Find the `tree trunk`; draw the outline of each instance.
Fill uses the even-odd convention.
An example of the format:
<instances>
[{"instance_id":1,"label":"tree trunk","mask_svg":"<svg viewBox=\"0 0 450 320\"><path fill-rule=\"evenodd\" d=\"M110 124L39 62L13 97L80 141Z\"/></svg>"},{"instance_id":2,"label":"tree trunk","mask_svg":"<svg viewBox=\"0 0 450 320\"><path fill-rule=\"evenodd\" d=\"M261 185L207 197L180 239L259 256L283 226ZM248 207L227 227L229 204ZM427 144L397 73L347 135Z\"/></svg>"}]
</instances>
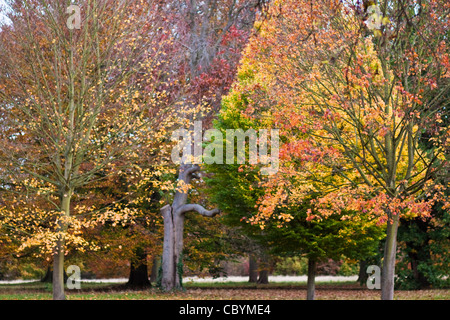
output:
<instances>
[{"instance_id":1,"label":"tree trunk","mask_svg":"<svg viewBox=\"0 0 450 320\"><path fill-rule=\"evenodd\" d=\"M261 284L268 284L269 282L269 278L268 280L269 274L269 264L267 255L264 253L263 252L262 257L259 263L259 276L258 283Z\"/></svg>"},{"instance_id":2,"label":"tree trunk","mask_svg":"<svg viewBox=\"0 0 450 320\"><path fill-rule=\"evenodd\" d=\"M174 217L175 233L174 231L175 245L175 253L174 257L175 267L175 289L182 289L183 264L183 258L182 254L183 250L184 223L185 218L184 214L175 214Z\"/></svg>"},{"instance_id":3,"label":"tree trunk","mask_svg":"<svg viewBox=\"0 0 450 320\"><path fill-rule=\"evenodd\" d=\"M186 212L195 211L200 214L207 217L212 217L219 213L218 209L211 210L207 210L200 205L196 204L187 204L188 194L187 190L181 189L175 193L172 205L167 205L160 210L164 220L164 239L163 248L162 277L161 286L164 291L168 291L182 288L182 278L183 260L182 256L183 246L184 220ZM192 165L182 164L179 171L178 180L186 185L190 184L193 177L201 168L197 165Z\"/></svg>"},{"instance_id":4,"label":"tree trunk","mask_svg":"<svg viewBox=\"0 0 450 320\"><path fill-rule=\"evenodd\" d=\"M61 234L59 235L59 239L57 240L53 257L53 273L52 280L53 300L65 300L64 283L64 258L65 254L64 249L64 242L65 244L64 234L67 229L67 224L63 221L59 222L58 230ZM61 195L61 211L66 217L70 217L70 203L72 194L72 190L64 190Z\"/></svg>"},{"instance_id":5,"label":"tree trunk","mask_svg":"<svg viewBox=\"0 0 450 320\"><path fill-rule=\"evenodd\" d=\"M136 261L131 261L130 266L130 270L129 279L126 286L133 288L146 288L151 286L148 275L147 255L141 247L136 250Z\"/></svg>"},{"instance_id":6,"label":"tree trunk","mask_svg":"<svg viewBox=\"0 0 450 320\"><path fill-rule=\"evenodd\" d=\"M249 254L249 282L252 283L257 283L258 279L258 265L254 255L253 254Z\"/></svg>"},{"instance_id":7,"label":"tree trunk","mask_svg":"<svg viewBox=\"0 0 450 320\"><path fill-rule=\"evenodd\" d=\"M53 274L52 270L50 266L48 266L46 272L44 276L41 280L41 282L46 283L52 283L52 280Z\"/></svg>"},{"instance_id":8,"label":"tree trunk","mask_svg":"<svg viewBox=\"0 0 450 320\"><path fill-rule=\"evenodd\" d=\"M309 258L308 261L308 266L307 287L307 300L314 300L315 298L315 278L317 265L317 261L313 258Z\"/></svg>"},{"instance_id":9,"label":"tree trunk","mask_svg":"<svg viewBox=\"0 0 450 320\"><path fill-rule=\"evenodd\" d=\"M259 273L259 277L257 283L260 284L268 284L269 282L269 270L265 269L261 269Z\"/></svg>"},{"instance_id":10,"label":"tree trunk","mask_svg":"<svg viewBox=\"0 0 450 320\"><path fill-rule=\"evenodd\" d=\"M164 221L164 240L163 244L162 265L163 274L162 275L161 286L163 290L168 291L173 289L175 285L175 266L174 257L175 253L174 248L174 222L172 216L172 207L169 205L167 205L161 209L161 211Z\"/></svg>"},{"instance_id":11,"label":"tree trunk","mask_svg":"<svg viewBox=\"0 0 450 320\"><path fill-rule=\"evenodd\" d=\"M52 282L53 300L65 300L64 283L64 244L62 239L57 242L55 250L56 252L53 257L53 269Z\"/></svg>"},{"instance_id":12,"label":"tree trunk","mask_svg":"<svg viewBox=\"0 0 450 320\"><path fill-rule=\"evenodd\" d=\"M366 260L360 260L359 268L359 272L357 282L359 282L361 286L366 284L368 277L368 275L366 271L368 266L368 264Z\"/></svg>"},{"instance_id":13,"label":"tree trunk","mask_svg":"<svg viewBox=\"0 0 450 320\"><path fill-rule=\"evenodd\" d=\"M153 283L157 282L159 269L160 265L160 258L159 256L155 256L153 259L152 267L151 272L150 278L150 282Z\"/></svg>"},{"instance_id":14,"label":"tree trunk","mask_svg":"<svg viewBox=\"0 0 450 320\"><path fill-rule=\"evenodd\" d=\"M397 238L397 233L399 221L399 215L393 215L393 217L388 220L387 227L387 233L385 246L383 268L382 272L381 295L381 300L393 300L394 294L395 265L396 260Z\"/></svg>"}]
</instances>

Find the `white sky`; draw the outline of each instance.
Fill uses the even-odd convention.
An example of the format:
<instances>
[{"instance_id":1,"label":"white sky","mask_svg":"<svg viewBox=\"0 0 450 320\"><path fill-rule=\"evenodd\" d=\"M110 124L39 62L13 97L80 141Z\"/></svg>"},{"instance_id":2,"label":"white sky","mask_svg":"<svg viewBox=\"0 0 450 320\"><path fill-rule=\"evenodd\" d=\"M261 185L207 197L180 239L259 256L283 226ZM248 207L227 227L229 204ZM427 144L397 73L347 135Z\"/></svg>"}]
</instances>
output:
<instances>
[{"instance_id":1,"label":"white sky","mask_svg":"<svg viewBox=\"0 0 450 320\"><path fill-rule=\"evenodd\" d=\"M0 25L7 21L4 15L3 16L1 12L6 6L5 2L4 0L0 0Z\"/></svg>"}]
</instances>

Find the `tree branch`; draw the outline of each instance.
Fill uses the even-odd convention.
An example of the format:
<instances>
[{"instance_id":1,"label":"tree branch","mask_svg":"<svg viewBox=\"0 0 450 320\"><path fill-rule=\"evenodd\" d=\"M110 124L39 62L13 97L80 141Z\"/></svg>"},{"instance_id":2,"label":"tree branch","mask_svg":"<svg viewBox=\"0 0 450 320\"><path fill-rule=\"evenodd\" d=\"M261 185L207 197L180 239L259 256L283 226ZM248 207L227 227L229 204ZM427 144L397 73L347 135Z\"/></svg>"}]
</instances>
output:
<instances>
[{"instance_id":1,"label":"tree branch","mask_svg":"<svg viewBox=\"0 0 450 320\"><path fill-rule=\"evenodd\" d=\"M220 213L220 210L216 208L217 209L209 210L205 209L203 206L196 204L185 204L176 210L176 214L181 214L186 213L192 211L194 211L205 217L213 217Z\"/></svg>"}]
</instances>

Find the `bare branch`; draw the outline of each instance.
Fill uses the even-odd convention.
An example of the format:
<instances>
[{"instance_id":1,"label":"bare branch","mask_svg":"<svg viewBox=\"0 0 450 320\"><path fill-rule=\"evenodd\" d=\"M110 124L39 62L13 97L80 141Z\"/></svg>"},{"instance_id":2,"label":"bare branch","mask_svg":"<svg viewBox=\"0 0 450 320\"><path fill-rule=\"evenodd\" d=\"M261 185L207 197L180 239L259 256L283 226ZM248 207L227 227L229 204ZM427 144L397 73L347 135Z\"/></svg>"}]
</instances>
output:
<instances>
[{"instance_id":1,"label":"bare branch","mask_svg":"<svg viewBox=\"0 0 450 320\"><path fill-rule=\"evenodd\" d=\"M181 214L186 213L192 211L194 211L205 217L213 217L220 213L220 210L216 208L217 209L209 210L205 209L203 206L196 204L185 204L176 210L175 214Z\"/></svg>"}]
</instances>

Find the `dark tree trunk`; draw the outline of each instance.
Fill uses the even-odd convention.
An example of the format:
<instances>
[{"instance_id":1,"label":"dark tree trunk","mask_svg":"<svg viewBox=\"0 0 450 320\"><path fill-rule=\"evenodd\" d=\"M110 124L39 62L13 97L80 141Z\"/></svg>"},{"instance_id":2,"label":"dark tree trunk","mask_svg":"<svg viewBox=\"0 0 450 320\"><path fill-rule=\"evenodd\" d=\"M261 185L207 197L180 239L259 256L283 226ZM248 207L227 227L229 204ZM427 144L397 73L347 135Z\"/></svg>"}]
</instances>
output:
<instances>
[{"instance_id":1,"label":"dark tree trunk","mask_svg":"<svg viewBox=\"0 0 450 320\"><path fill-rule=\"evenodd\" d=\"M259 263L259 278L257 282L257 283L262 284L268 284L269 282L269 278L268 280L269 274L269 263L268 258L264 253Z\"/></svg>"},{"instance_id":2,"label":"dark tree trunk","mask_svg":"<svg viewBox=\"0 0 450 320\"><path fill-rule=\"evenodd\" d=\"M367 270L368 264L366 260L361 260L360 263L359 268L359 272L357 282L361 283L359 284L361 285L365 285L367 281L368 277Z\"/></svg>"},{"instance_id":3,"label":"dark tree trunk","mask_svg":"<svg viewBox=\"0 0 450 320\"><path fill-rule=\"evenodd\" d=\"M53 281L53 272L51 266L48 266L46 272L44 276L40 281L44 283L52 283ZM66 283L68 278L68 276L65 270L64 271L64 283Z\"/></svg>"},{"instance_id":4,"label":"dark tree trunk","mask_svg":"<svg viewBox=\"0 0 450 320\"><path fill-rule=\"evenodd\" d=\"M269 277L269 270L265 269L266 270L260 270L259 275L259 277L257 283L260 284L268 284L269 282L268 275Z\"/></svg>"},{"instance_id":5,"label":"dark tree trunk","mask_svg":"<svg viewBox=\"0 0 450 320\"><path fill-rule=\"evenodd\" d=\"M153 259L152 267L151 271L150 282L153 283L157 282L159 269L160 267L160 258L159 256L155 256Z\"/></svg>"},{"instance_id":6,"label":"dark tree trunk","mask_svg":"<svg viewBox=\"0 0 450 320\"><path fill-rule=\"evenodd\" d=\"M420 247L419 247L413 252L409 251L408 255L411 262L411 268L413 272L413 276L415 281L418 285L420 289L425 289L430 288L431 285L427 278L424 274L419 268L419 262L424 261L429 262L431 258L430 259L429 250L427 253L427 249L424 249ZM418 258L420 253L422 254L422 259ZM423 257L428 255L428 259Z\"/></svg>"},{"instance_id":7,"label":"dark tree trunk","mask_svg":"<svg viewBox=\"0 0 450 320\"><path fill-rule=\"evenodd\" d=\"M317 266L317 262L314 258L309 258L308 261L308 268L307 289L307 300L314 300L315 298L315 278Z\"/></svg>"},{"instance_id":8,"label":"dark tree trunk","mask_svg":"<svg viewBox=\"0 0 450 320\"><path fill-rule=\"evenodd\" d=\"M44 276L41 280L41 282L46 283L52 283L52 281L53 273L51 267L49 267L51 266L47 267L47 270Z\"/></svg>"},{"instance_id":9,"label":"dark tree trunk","mask_svg":"<svg viewBox=\"0 0 450 320\"><path fill-rule=\"evenodd\" d=\"M249 282L252 283L257 283L258 279L258 266L257 261L254 255L253 254L249 254Z\"/></svg>"},{"instance_id":10,"label":"dark tree trunk","mask_svg":"<svg viewBox=\"0 0 450 320\"><path fill-rule=\"evenodd\" d=\"M131 261L130 268L129 280L126 286L133 288L146 288L151 286L151 284L148 276L147 255L141 248L136 251L136 260Z\"/></svg>"}]
</instances>

